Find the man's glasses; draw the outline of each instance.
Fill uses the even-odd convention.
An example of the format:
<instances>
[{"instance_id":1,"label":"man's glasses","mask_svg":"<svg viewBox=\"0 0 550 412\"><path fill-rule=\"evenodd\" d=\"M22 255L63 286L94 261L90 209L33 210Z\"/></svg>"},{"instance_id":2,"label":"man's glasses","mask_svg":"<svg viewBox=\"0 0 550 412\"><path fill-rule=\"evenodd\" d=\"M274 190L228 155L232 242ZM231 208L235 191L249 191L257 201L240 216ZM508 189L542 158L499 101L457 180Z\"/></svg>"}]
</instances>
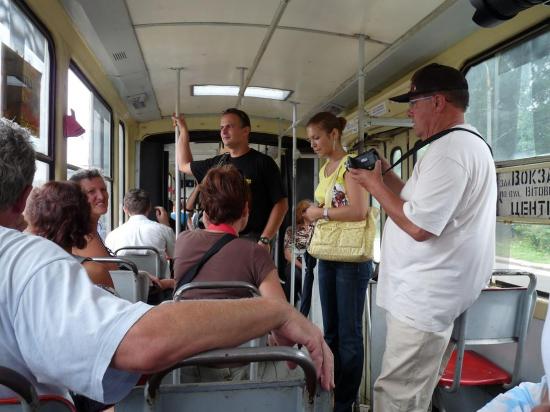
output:
<instances>
[{"instance_id":1,"label":"man's glasses","mask_svg":"<svg viewBox=\"0 0 550 412\"><path fill-rule=\"evenodd\" d=\"M413 108L416 102L424 100L430 99L434 96L432 95L430 96L419 97L415 99L410 99L409 102L409 108Z\"/></svg>"}]
</instances>

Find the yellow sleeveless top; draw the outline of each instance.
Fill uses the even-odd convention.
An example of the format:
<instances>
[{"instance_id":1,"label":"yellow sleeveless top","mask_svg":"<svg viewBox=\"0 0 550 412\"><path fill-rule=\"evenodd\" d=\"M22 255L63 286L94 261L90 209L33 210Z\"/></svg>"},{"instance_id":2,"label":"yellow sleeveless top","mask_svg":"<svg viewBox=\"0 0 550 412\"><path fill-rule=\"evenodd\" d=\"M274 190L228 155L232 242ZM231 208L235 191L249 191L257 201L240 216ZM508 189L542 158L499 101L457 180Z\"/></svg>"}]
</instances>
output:
<instances>
[{"instance_id":1,"label":"yellow sleeveless top","mask_svg":"<svg viewBox=\"0 0 550 412\"><path fill-rule=\"evenodd\" d=\"M346 192L344 176L346 172L345 163L349 155L345 155L340 161L338 166L332 174L328 176L325 176L325 170L328 163L328 159L322 166L319 173L319 183L314 194L315 200L321 207L338 207L345 206L349 204L346 194ZM331 201L331 205L325 205L326 194L330 184L334 181L334 174L338 174L335 181L334 186L330 195Z\"/></svg>"}]
</instances>

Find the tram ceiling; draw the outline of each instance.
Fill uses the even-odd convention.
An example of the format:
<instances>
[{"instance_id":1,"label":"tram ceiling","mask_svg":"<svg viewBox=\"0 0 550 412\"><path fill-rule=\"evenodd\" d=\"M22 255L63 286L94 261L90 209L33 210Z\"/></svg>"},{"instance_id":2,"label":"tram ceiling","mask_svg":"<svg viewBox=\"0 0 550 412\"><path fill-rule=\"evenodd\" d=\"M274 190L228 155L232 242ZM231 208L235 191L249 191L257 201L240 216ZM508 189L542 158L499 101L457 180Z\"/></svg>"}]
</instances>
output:
<instances>
[{"instance_id":1,"label":"tram ceiling","mask_svg":"<svg viewBox=\"0 0 550 412\"><path fill-rule=\"evenodd\" d=\"M187 114L217 113L238 103L238 97L191 96L191 85L207 84L240 85L242 80L238 67L246 67L254 73L244 71L250 85L292 90L291 100L299 102L299 119L325 107L345 109L357 105L356 75L358 63L357 33L366 34L365 48L366 98L391 81L403 75L415 64L428 59L476 29L470 19L474 8L465 0L416 0L412 2L397 0L244 0L229 2L222 0L60 0L102 64L122 97L126 99L131 114L139 121L148 121L171 115L174 109L176 76L171 67L185 67L181 74L182 86L181 111ZM245 97L240 107L253 116L290 119L292 111L289 103ZM268 36L271 23L275 23L272 37ZM444 30L445 36L438 36L438 30Z\"/></svg>"}]
</instances>

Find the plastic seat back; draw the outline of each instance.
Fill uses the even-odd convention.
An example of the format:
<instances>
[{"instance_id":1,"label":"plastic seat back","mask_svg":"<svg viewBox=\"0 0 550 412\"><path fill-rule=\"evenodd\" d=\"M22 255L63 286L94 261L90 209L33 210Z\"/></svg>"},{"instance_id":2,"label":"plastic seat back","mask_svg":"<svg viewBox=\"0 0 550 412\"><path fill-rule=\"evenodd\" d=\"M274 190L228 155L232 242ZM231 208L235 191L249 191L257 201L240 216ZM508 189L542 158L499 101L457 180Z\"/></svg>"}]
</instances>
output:
<instances>
[{"instance_id":1,"label":"plastic seat back","mask_svg":"<svg viewBox=\"0 0 550 412\"><path fill-rule=\"evenodd\" d=\"M138 271L137 266L131 261L127 259L118 257L92 257L91 260L95 262L104 263L114 263L120 265L124 265L130 269L128 270L121 269L109 271L116 291L120 297L133 303L140 301L147 302L149 286L149 279L146 273L142 271Z\"/></svg>"},{"instance_id":2,"label":"plastic seat back","mask_svg":"<svg viewBox=\"0 0 550 412\"><path fill-rule=\"evenodd\" d=\"M257 297L261 296L261 294L257 287L247 282L239 281L219 281L215 282L191 282L183 285L177 289L174 293L174 301L185 300L184 293L188 291L200 289L204 290L235 289L244 289L249 293L251 297Z\"/></svg>"},{"instance_id":3,"label":"plastic seat back","mask_svg":"<svg viewBox=\"0 0 550 412\"><path fill-rule=\"evenodd\" d=\"M260 410L264 412L287 411L304 411L327 412L332 410L331 393L318 391L317 378L315 368L309 357L299 350L286 347L271 347L267 348L239 348L206 352L187 359L171 368L150 377L145 388L137 388L124 400L116 406L117 412L123 412L141 410L161 410L166 412L187 410L192 411L205 411L222 409L226 412L234 412L246 410ZM304 370L305 379L297 379L275 382L223 382L175 385L161 385L163 377L175 368L196 365L213 365L225 362L260 362L263 361L293 361Z\"/></svg>"},{"instance_id":4,"label":"plastic seat back","mask_svg":"<svg viewBox=\"0 0 550 412\"><path fill-rule=\"evenodd\" d=\"M476 377L480 385L503 383L499 366L494 365L494 372L488 368L492 362L469 353L466 358L478 365L487 365L483 367L464 365L465 353L465 346L470 345L491 345L515 342L516 346L514 365L509 384L505 385L506 388L516 386L520 379L520 370L523 359L524 351L528 328L533 314L536 300L536 278L534 274L523 272L500 271L493 273L493 276L525 276L529 278L529 283L527 287L496 288L496 287L484 289L475 303L462 314L455 322L451 341L456 344L456 353L453 371L448 366L440 385L444 391L456 392L461 384L465 382L462 376L462 368L479 372L468 375L468 385L476 386ZM494 374L494 379L489 378Z\"/></svg>"},{"instance_id":5,"label":"plastic seat back","mask_svg":"<svg viewBox=\"0 0 550 412\"><path fill-rule=\"evenodd\" d=\"M218 281L216 282L191 282L183 285L176 290L174 294L174 301L183 300L185 292L192 290L216 290L225 289L229 290L234 289L244 289L249 293L251 297L259 297L261 294L257 287L249 283L241 281ZM267 336L263 336L244 343L239 347L265 347L267 344ZM258 363L251 363L249 374L251 380L257 379L258 375ZM177 373L175 375L177 378Z\"/></svg>"},{"instance_id":6,"label":"plastic seat back","mask_svg":"<svg viewBox=\"0 0 550 412\"><path fill-rule=\"evenodd\" d=\"M169 272L165 261L161 258L161 254L159 250L151 246L126 246L116 250L114 253L118 256L122 256L126 259L135 263L138 269L149 273L160 278L165 278L169 277ZM139 253L138 251L142 251L144 253Z\"/></svg>"}]
</instances>

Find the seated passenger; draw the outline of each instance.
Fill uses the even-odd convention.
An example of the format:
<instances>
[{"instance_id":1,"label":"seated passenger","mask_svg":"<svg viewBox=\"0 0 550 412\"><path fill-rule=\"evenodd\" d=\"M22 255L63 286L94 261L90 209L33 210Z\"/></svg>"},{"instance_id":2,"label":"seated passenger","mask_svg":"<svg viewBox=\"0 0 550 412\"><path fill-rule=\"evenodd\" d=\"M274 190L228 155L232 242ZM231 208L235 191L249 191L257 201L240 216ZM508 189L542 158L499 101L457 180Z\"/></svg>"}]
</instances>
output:
<instances>
[{"instance_id":1,"label":"seated passenger","mask_svg":"<svg viewBox=\"0 0 550 412\"><path fill-rule=\"evenodd\" d=\"M205 217L208 223L206 229L182 232L177 240L174 261L174 274L177 283L185 275L225 233L229 233L238 237L238 233L246 226L249 214L249 185L239 171L232 164L211 169L207 174L199 186ZM285 296L279 281L277 270L271 257L266 248L256 243L237 238L225 245L202 266L194 281L244 281L258 287L262 296L284 300ZM245 290L219 290L217 291L190 291L184 296L190 298L236 298L250 296Z\"/></svg>"},{"instance_id":2,"label":"seated passenger","mask_svg":"<svg viewBox=\"0 0 550 412\"><path fill-rule=\"evenodd\" d=\"M70 181L77 183L86 196L90 207L90 215L89 220L90 234L86 236L86 244L82 247L73 247L72 254L88 258L101 257L111 257L115 255L108 249L98 231L100 217L108 212L109 197L104 180L99 170L95 169L84 169L77 172L71 176ZM162 290L173 288L174 282L170 279L159 279L153 274L149 274L152 283ZM101 263L109 270L116 270L120 268L117 263Z\"/></svg>"},{"instance_id":3,"label":"seated passenger","mask_svg":"<svg viewBox=\"0 0 550 412\"><path fill-rule=\"evenodd\" d=\"M161 259L163 264L161 270L164 270L167 266L167 260L174 256L175 235L170 227L168 215L165 209L161 207L155 207L156 215L159 223L149 220L147 217L151 210L151 201L149 195L145 190L139 189L131 189L124 195L124 210L126 214L130 216L127 222L110 232L106 237L105 244L111 251L115 251L123 247L134 246L148 246L153 247L159 251L161 255ZM148 252L144 250L124 250L119 252L119 255L132 254L147 254ZM161 273L156 273L155 276L161 276Z\"/></svg>"},{"instance_id":4,"label":"seated passenger","mask_svg":"<svg viewBox=\"0 0 550 412\"><path fill-rule=\"evenodd\" d=\"M70 390L106 404L117 402L127 395L142 374L160 371L192 355L215 348L232 347L271 331L280 345L302 344L307 347L325 390L333 387L333 358L320 330L287 304L277 299L256 299L209 301L187 301L153 307L141 302L134 304L116 297L92 285L82 267L67 253L51 242L13 229L18 223L31 189L36 167L36 156L28 132L7 119L0 119L0 249L0 324L3 328L0 343L0 365L17 371L35 387L38 394L55 394L67 397ZM10 390L0 386L0 398L14 396Z\"/></svg>"},{"instance_id":5,"label":"seated passenger","mask_svg":"<svg viewBox=\"0 0 550 412\"><path fill-rule=\"evenodd\" d=\"M313 283L313 270L317 260L305 252L304 256L307 271L304 282L304 290L302 294L302 258L298 256L295 260L296 271L295 284L295 303L300 297L302 302L301 307L301 312L306 316L308 315L311 302L311 294ZM309 221L305 215L305 210L314 203L306 199L299 202L296 207L295 245L297 249L305 251L306 250L314 228L313 224ZM284 243L284 255L287 262L285 269L286 280L285 287L285 294L288 300L290 296L291 263L292 255L292 227L290 226L285 230Z\"/></svg>"},{"instance_id":6,"label":"seated passenger","mask_svg":"<svg viewBox=\"0 0 550 412\"><path fill-rule=\"evenodd\" d=\"M69 180L78 184L86 196L90 206L90 214L89 221L90 231L86 238L86 244L82 247L73 249L73 254L86 257L98 257L111 255L104 243L105 234L103 229L100 224L100 217L108 212L109 202L109 194L107 190L105 182L101 173L98 169L81 169L71 176ZM111 271L117 269L116 264L107 265Z\"/></svg>"},{"instance_id":7,"label":"seated passenger","mask_svg":"<svg viewBox=\"0 0 550 412\"><path fill-rule=\"evenodd\" d=\"M90 208L87 199L78 185L72 182L63 182L51 181L32 191L27 202L25 213L25 218L29 226L27 230L31 233L45 238L57 244L67 252L71 253L72 248L82 248L87 243L85 238L90 232L89 220ZM83 265L93 283L108 288L109 291L114 292L114 286L108 271L104 265L87 260L82 256L73 255L77 261Z\"/></svg>"}]
</instances>

